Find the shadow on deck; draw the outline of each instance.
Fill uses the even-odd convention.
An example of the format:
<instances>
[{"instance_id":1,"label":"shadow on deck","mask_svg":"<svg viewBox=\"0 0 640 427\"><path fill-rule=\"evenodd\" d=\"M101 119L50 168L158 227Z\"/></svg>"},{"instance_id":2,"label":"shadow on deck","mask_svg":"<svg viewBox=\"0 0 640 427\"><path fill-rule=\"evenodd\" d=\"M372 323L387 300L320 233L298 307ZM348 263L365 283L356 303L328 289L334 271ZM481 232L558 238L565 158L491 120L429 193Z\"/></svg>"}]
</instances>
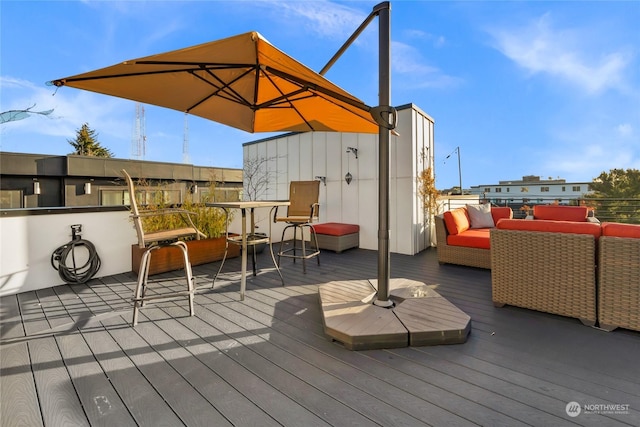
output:
<instances>
[{"instance_id":1,"label":"shadow on deck","mask_svg":"<svg viewBox=\"0 0 640 427\"><path fill-rule=\"evenodd\" d=\"M1 425L186 425L191 426L268 425L380 425L384 426L451 425L640 425L640 377L638 367L640 334L620 329L609 333L582 325L578 320L513 307L493 308L490 271L437 263L434 249L415 256L391 255L391 276L424 282L472 318L472 330L465 344L358 351L350 351L324 335L317 286L331 281L375 279L377 253L356 248L339 254L322 252L320 267L311 262L304 276L301 265L283 259L284 288L265 254L259 257L260 274L249 278L245 302L239 301L239 259L230 259L214 290L207 289L219 262L193 268L200 294L196 296L196 315L189 318L186 298L143 307L139 325L131 328L133 273L97 279L86 285L62 286L1 298ZM179 274L155 275L160 290L182 286ZM581 414L570 411L572 401L580 405Z\"/></svg>"}]
</instances>

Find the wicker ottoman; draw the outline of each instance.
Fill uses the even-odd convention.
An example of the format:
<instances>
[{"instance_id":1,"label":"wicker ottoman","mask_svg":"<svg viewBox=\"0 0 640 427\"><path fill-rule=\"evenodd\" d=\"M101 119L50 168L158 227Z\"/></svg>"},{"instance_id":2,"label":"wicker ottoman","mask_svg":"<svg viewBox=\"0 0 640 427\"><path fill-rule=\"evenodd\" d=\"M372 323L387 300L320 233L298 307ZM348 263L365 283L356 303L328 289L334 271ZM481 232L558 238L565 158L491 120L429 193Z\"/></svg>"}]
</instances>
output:
<instances>
[{"instance_id":1,"label":"wicker ottoman","mask_svg":"<svg viewBox=\"0 0 640 427\"><path fill-rule=\"evenodd\" d=\"M332 250L339 253L347 249L359 247L359 225L338 223L325 223L314 225L319 248L323 249Z\"/></svg>"}]
</instances>

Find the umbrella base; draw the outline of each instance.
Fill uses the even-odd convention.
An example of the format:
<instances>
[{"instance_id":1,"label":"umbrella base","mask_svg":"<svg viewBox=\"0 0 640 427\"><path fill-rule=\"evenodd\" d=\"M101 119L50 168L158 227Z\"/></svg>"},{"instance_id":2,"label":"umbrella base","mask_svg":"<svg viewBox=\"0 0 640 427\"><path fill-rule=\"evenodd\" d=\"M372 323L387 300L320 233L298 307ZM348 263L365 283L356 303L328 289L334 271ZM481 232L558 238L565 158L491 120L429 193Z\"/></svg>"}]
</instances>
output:
<instances>
[{"instance_id":1,"label":"umbrella base","mask_svg":"<svg viewBox=\"0 0 640 427\"><path fill-rule=\"evenodd\" d=\"M394 303L394 307L386 308L375 305L377 280L335 281L319 285L319 291L325 334L344 345L348 350L359 350L465 343L471 328L471 318L422 282L405 279L392 279L389 284L390 298Z\"/></svg>"}]
</instances>

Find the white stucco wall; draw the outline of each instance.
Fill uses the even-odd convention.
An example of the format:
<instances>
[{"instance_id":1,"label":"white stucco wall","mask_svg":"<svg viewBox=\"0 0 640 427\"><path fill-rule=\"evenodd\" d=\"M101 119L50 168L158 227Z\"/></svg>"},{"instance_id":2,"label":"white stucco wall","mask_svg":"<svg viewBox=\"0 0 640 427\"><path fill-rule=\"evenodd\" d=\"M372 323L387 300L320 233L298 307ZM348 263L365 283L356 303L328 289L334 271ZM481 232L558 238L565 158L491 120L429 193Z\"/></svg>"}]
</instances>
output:
<instances>
[{"instance_id":1,"label":"white stucco wall","mask_svg":"<svg viewBox=\"0 0 640 427\"><path fill-rule=\"evenodd\" d=\"M65 284L51 264L51 255L59 247L71 241L71 224L82 224L82 238L91 242L103 262L95 278L131 271L131 245L137 241L135 231L129 219L129 211L115 211L117 212L77 213L46 215L31 215L0 218L0 296L35 290ZM79 266L86 262L86 250L82 249L77 252Z\"/></svg>"},{"instance_id":2,"label":"white stucco wall","mask_svg":"<svg viewBox=\"0 0 640 427\"><path fill-rule=\"evenodd\" d=\"M287 199L289 182L297 180L313 180L317 176L326 176L326 186L320 185L320 222L340 222L360 225L360 247L367 249L377 249L378 215L378 135L322 132L314 132L287 135L244 144L244 159L266 158L270 160L267 167L271 178L268 189L261 199ZM434 121L417 107L410 104L398 110L398 136L390 136L390 250L397 253L414 254L431 245L430 234L423 220L422 203L417 194L417 172L433 163L433 145ZM346 183L344 177L348 171L354 176L350 186ZM348 147L358 148L358 157L347 151ZM419 154L424 151L427 156L424 162ZM280 233L283 227L279 225L273 232Z\"/></svg>"}]
</instances>

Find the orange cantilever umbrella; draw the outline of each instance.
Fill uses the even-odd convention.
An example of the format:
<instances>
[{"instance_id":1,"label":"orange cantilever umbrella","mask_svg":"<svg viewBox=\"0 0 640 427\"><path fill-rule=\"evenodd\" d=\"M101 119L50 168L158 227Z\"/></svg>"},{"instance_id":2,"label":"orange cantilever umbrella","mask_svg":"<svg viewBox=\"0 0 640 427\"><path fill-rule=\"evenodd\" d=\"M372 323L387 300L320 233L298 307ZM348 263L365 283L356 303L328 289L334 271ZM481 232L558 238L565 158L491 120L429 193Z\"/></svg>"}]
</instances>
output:
<instances>
[{"instance_id":1,"label":"orange cantilever umbrella","mask_svg":"<svg viewBox=\"0 0 640 427\"><path fill-rule=\"evenodd\" d=\"M54 86L68 86L173 109L195 115L250 132L307 131L324 131L377 133L380 128L369 113L372 109L358 99L276 48L256 31L243 34L195 46L127 61L102 69L51 81Z\"/></svg>"}]
</instances>

